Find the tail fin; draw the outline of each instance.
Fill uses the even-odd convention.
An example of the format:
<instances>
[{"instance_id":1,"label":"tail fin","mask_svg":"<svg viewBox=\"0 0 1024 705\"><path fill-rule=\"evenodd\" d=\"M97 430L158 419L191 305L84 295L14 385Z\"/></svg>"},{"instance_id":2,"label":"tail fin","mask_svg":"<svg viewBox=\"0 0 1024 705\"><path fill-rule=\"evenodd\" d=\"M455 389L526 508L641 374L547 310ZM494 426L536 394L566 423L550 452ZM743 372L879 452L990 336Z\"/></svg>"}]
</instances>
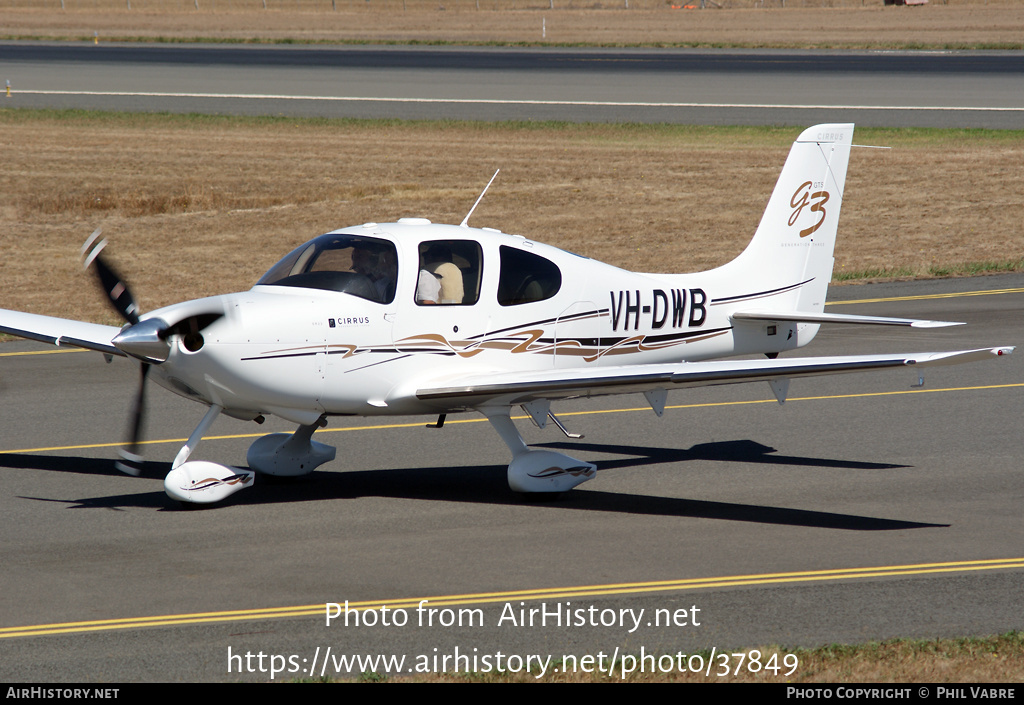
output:
<instances>
[{"instance_id":1,"label":"tail fin","mask_svg":"<svg viewBox=\"0 0 1024 705\"><path fill-rule=\"evenodd\" d=\"M806 129L795 141L753 239L740 256L720 270L747 283L751 297L772 294L770 308L822 313L834 262L833 255L854 128L854 124L823 124Z\"/></svg>"}]
</instances>

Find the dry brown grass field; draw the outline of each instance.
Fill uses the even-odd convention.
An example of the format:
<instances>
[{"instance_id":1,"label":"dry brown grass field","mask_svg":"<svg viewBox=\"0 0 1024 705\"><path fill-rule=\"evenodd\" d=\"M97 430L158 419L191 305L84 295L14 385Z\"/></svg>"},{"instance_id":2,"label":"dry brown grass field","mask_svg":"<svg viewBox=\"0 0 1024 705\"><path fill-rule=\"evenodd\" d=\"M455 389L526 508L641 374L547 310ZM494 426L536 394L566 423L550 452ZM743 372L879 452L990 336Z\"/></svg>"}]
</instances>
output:
<instances>
[{"instance_id":1,"label":"dry brown grass field","mask_svg":"<svg viewBox=\"0 0 1024 705\"><path fill-rule=\"evenodd\" d=\"M78 248L93 229L102 227L144 310L193 297L246 289L283 254L312 236L342 226L414 216L458 224L496 167L503 170L473 217L471 225L495 227L639 271L695 271L722 264L740 252L753 233L797 129L584 125L529 125L234 119L151 115L54 114L0 110L0 194L2 308L114 322L79 264ZM836 257L836 273L893 268L913 276L967 262L1020 260L1024 247L1024 133L861 130L856 142L892 146L892 150L856 149L851 160Z\"/></svg>"},{"instance_id":2,"label":"dry brown grass field","mask_svg":"<svg viewBox=\"0 0 1024 705\"><path fill-rule=\"evenodd\" d=\"M933 0L925 7L883 6L881 0L717 0L720 10L709 2L705 10L672 9L687 4L679 0L361 0L31 0L0 0L0 38L60 38L113 40L134 39L336 42L437 42L454 43L652 45L656 46L893 47L1024 48L1024 4L1018 0Z\"/></svg>"}]
</instances>

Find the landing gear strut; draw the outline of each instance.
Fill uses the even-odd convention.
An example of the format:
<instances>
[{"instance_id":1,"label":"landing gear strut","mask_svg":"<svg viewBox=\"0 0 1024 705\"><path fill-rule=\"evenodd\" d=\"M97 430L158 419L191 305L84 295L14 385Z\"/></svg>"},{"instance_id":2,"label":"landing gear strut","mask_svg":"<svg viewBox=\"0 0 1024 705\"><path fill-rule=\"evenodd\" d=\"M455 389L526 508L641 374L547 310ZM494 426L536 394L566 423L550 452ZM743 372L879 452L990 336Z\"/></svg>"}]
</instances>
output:
<instances>
[{"instance_id":1,"label":"landing gear strut","mask_svg":"<svg viewBox=\"0 0 1024 705\"><path fill-rule=\"evenodd\" d=\"M509 448L513 456L512 462L508 467L508 484L513 491L527 493L555 493L567 491L596 476L596 465L553 451L529 449L511 419L509 407L489 407L481 410Z\"/></svg>"}]
</instances>

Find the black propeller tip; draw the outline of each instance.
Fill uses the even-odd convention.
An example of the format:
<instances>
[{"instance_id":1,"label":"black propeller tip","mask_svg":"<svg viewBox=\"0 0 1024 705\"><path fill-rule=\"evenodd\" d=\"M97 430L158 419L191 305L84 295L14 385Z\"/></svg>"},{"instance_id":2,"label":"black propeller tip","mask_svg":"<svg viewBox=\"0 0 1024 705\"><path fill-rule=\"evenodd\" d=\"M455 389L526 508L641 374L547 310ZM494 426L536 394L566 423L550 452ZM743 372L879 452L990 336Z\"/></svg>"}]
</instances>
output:
<instances>
[{"instance_id":1,"label":"black propeller tip","mask_svg":"<svg viewBox=\"0 0 1024 705\"><path fill-rule=\"evenodd\" d=\"M137 303L126 282L106 260L101 254L107 243L107 239L99 239L102 229L97 229L86 241L82 248L85 269L93 267L101 287L114 308L121 315L124 320L133 325L139 322Z\"/></svg>"},{"instance_id":2,"label":"black propeller tip","mask_svg":"<svg viewBox=\"0 0 1024 705\"><path fill-rule=\"evenodd\" d=\"M124 449L120 449L119 453L122 459L115 462L115 467L121 472L138 478L142 473L144 460L142 456Z\"/></svg>"}]
</instances>

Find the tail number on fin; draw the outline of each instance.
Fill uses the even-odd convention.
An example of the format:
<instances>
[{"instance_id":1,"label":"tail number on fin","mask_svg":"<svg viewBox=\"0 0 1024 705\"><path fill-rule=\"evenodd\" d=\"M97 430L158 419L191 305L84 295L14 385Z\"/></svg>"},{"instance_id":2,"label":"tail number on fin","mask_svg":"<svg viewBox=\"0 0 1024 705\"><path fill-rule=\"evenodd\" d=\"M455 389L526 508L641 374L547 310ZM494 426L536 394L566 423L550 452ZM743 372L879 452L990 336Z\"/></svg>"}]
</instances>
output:
<instances>
[{"instance_id":1,"label":"tail number on fin","mask_svg":"<svg viewBox=\"0 0 1024 705\"><path fill-rule=\"evenodd\" d=\"M806 181L794 192L790 205L795 209L789 219L789 225L793 226L798 220L803 209L809 205L811 213L820 213L820 216L815 224L800 231L800 238L809 236L817 230L825 220L826 212L824 205L829 199L829 193L823 190L810 193L811 188L818 188L822 187L822 182L816 182Z\"/></svg>"}]
</instances>

